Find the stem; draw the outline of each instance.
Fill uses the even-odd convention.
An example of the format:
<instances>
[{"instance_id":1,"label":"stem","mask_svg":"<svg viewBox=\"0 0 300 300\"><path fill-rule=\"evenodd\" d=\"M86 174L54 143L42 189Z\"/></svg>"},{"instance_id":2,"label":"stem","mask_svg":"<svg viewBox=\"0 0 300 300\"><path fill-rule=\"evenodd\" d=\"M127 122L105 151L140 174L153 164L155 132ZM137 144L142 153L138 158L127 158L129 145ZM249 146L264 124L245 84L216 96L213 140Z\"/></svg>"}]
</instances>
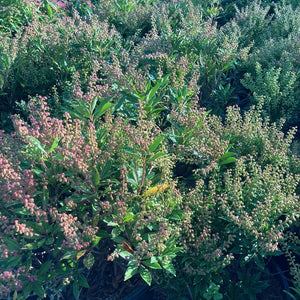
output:
<instances>
[{"instance_id":1,"label":"stem","mask_svg":"<svg viewBox=\"0 0 300 300\"><path fill-rule=\"evenodd\" d=\"M141 189L144 184L146 172L146 158L147 157L143 156L143 170L141 184L139 190L139 194L141 190Z\"/></svg>"},{"instance_id":2,"label":"stem","mask_svg":"<svg viewBox=\"0 0 300 300\"><path fill-rule=\"evenodd\" d=\"M193 296L190 288L188 284L186 284L189 294L189 295L191 299L192 300L193 300Z\"/></svg>"}]
</instances>

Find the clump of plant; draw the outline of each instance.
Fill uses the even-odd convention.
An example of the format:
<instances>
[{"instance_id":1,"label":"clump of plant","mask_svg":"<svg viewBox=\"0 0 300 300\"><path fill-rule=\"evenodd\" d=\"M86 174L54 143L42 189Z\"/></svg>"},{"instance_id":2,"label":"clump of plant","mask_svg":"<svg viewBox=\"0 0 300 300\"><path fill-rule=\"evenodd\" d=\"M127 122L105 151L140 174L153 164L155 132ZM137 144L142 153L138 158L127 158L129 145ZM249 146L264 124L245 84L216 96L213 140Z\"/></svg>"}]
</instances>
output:
<instances>
[{"instance_id":1,"label":"clump of plant","mask_svg":"<svg viewBox=\"0 0 300 300\"><path fill-rule=\"evenodd\" d=\"M77 13L73 17L63 16L52 21L48 20L41 22L37 19L33 20L31 24L24 28L24 32L13 37L7 37L1 40L0 45L0 55L1 63L3 67L0 71L0 88L2 100L1 105L2 110L8 113L16 112L16 102L22 100L28 100L28 96L43 95L48 95L55 85L59 95L68 90L75 76L76 71L80 73L82 84L86 85L94 67L94 61L98 59L107 60L111 55L111 49L121 47L119 34L105 22L100 22L95 18L91 17L90 21L84 21Z\"/></svg>"},{"instance_id":2,"label":"clump of plant","mask_svg":"<svg viewBox=\"0 0 300 300\"><path fill-rule=\"evenodd\" d=\"M175 299L182 291L192 299L221 299L230 292L230 287L224 279L233 271L228 266L237 261L242 265L248 264L253 260L261 266L266 258L279 253L285 240L285 233L293 228L299 217L299 197L296 193L300 178L297 169L293 169L292 164L299 165L299 158L292 156L289 149L294 130L285 137L275 125L271 126L260 118L260 112L253 109L242 118L237 108L229 108L225 125L216 117L207 115L197 109L182 111L172 115L172 124L170 136L177 159L181 163L175 170L176 175L181 175L181 182L178 186L182 196L181 208L182 212L182 219L181 245L185 251L179 253L175 259L175 269L179 271L176 278L169 278L167 285L175 293L170 295L170 299ZM166 283L162 277L162 286ZM184 173L177 173L184 168Z\"/></svg>"},{"instance_id":3,"label":"clump of plant","mask_svg":"<svg viewBox=\"0 0 300 300\"><path fill-rule=\"evenodd\" d=\"M221 28L222 32L231 39L238 40L238 48L249 47L249 55L242 57L239 61L239 67L241 83L246 90L249 96L247 97L251 104L260 104L272 121L277 121L281 118L285 118L290 123L296 124L299 121L297 117L299 108L298 94L299 80L299 49L297 41L297 37L299 33L299 7L294 7L285 3L272 4L272 10L269 5L265 6L259 1L255 1L241 10L237 10L236 17ZM244 32L248 32L247 36Z\"/></svg>"},{"instance_id":4,"label":"clump of plant","mask_svg":"<svg viewBox=\"0 0 300 300\"><path fill-rule=\"evenodd\" d=\"M235 258L247 261L254 257L265 257L276 252L286 230L294 223L299 205L299 198L294 194L299 178L289 169L294 158L287 153L291 138L285 139L277 129L260 123L255 112L248 113L244 121L237 110L230 110L226 127L218 118L208 114L191 103L186 106L180 105L170 112L168 130L164 133L147 114L151 108L146 106L146 99L140 101L136 119L126 120L121 115L115 116L108 111L115 106L107 100L96 96L76 100L69 109L75 120L67 112L62 120L51 117L44 98L38 98L29 102L29 124L14 116L15 134L1 136L1 187L4 192L1 198L1 223L3 228L1 253L2 257L2 296L13 292L24 298L32 294L43 296L61 290L71 282L74 297L79 297L81 287L88 287L87 269L91 268L97 257L95 250L102 236L109 236L118 245L107 259L113 260L120 256L127 261L126 280L138 273L148 284L165 282L168 273L173 276L168 281L169 289L181 286L181 292L199 297L212 293L218 295L223 287L222 274L226 273L226 267ZM185 180L186 175L175 174L179 162L192 167L191 185ZM245 145L250 132L253 136L253 147ZM28 279L30 284L22 285Z\"/></svg>"}]
</instances>

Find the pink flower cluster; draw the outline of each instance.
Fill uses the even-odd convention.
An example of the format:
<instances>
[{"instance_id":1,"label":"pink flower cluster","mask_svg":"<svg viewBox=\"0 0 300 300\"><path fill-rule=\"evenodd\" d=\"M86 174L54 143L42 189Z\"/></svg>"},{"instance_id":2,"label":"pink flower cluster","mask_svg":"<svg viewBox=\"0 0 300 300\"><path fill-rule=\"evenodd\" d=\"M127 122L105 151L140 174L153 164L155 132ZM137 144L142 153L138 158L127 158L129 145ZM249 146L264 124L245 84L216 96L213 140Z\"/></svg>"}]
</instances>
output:
<instances>
[{"instance_id":1,"label":"pink flower cluster","mask_svg":"<svg viewBox=\"0 0 300 300\"><path fill-rule=\"evenodd\" d=\"M52 0L53 3L57 6L62 9L68 9L72 7L72 2L70 1L65 0L61 0L57 1L58 0ZM91 6L93 6L91 2L86 0L82 0L79 2L81 2L87 5L91 8L93 7Z\"/></svg>"},{"instance_id":2,"label":"pink flower cluster","mask_svg":"<svg viewBox=\"0 0 300 300\"><path fill-rule=\"evenodd\" d=\"M95 235L99 227L94 227L88 226L79 222L77 217L75 217L70 214L63 213L59 213L56 208L50 209L50 213L55 220L59 223L60 229L63 233L65 237L65 239L62 244L61 247L71 248L75 250L79 250L85 248L89 246L89 242L87 240L91 241L96 237Z\"/></svg>"},{"instance_id":3,"label":"pink flower cluster","mask_svg":"<svg viewBox=\"0 0 300 300\"><path fill-rule=\"evenodd\" d=\"M0 298L3 299L8 297L12 288L18 291L22 289L22 281L20 278L20 276L24 275L25 271L25 267L23 266L13 271L5 271L1 273L0 274Z\"/></svg>"}]
</instances>

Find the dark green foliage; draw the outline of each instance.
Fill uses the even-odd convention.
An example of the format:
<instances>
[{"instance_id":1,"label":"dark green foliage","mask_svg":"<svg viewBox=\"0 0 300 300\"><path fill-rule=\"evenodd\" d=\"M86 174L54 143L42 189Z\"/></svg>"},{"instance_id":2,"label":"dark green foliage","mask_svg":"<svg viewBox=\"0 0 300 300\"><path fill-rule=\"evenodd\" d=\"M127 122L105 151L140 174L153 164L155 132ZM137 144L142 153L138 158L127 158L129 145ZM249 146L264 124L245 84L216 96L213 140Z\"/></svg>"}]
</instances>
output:
<instances>
[{"instance_id":1,"label":"dark green foliage","mask_svg":"<svg viewBox=\"0 0 300 300\"><path fill-rule=\"evenodd\" d=\"M24 1L2 0L0 6L0 298L26 299L30 297L90 299L96 281L97 297L109 298L107 291L114 289L114 295L124 299L127 286L134 285L135 279L164 290L169 299L256 299L267 295L276 279L268 262L280 257L291 274L285 292L294 300L299 294L300 270L296 257L299 253L299 141L293 125L299 124L299 39L300 9L297 1L230 1L225 0L197 1L130 0L70 1ZM121 288L119 284L123 279L132 283ZM103 286L112 279L108 289Z\"/></svg>"}]
</instances>

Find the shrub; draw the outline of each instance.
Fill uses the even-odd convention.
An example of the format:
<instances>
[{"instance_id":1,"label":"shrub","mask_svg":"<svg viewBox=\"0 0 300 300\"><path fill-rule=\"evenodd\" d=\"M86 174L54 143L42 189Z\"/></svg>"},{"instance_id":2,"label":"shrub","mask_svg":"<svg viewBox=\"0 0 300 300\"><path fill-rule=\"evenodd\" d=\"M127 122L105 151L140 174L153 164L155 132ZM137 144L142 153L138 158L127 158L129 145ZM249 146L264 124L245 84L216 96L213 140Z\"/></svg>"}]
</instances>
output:
<instances>
[{"instance_id":1,"label":"shrub","mask_svg":"<svg viewBox=\"0 0 300 300\"><path fill-rule=\"evenodd\" d=\"M248 113L243 120L237 109L229 109L225 128L219 118L211 116L191 102L175 106L168 119L167 129L164 134L147 113L146 99L140 99L137 118L130 120L111 114L112 103L98 96L79 99L70 108L70 112L81 119L72 119L67 112L62 120L51 117L44 98L33 99L28 105L30 124L14 116L15 132L11 135L1 135L1 224L3 231L1 238L1 290L3 298L14 291L23 299L34 293L39 296L58 294L71 282L75 298L79 296L80 287L88 287L87 271L97 259L97 246L102 236L109 236L118 245L108 259L113 260L120 256L128 262L125 281L137 273L150 285L152 281L165 283L179 295L194 293L194 297L220 293L220 288L226 289L222 277L233 258L247 262L253 257L264 257L276 253L286 231L294 224L299 206L299 199L295 192L299 179L295 166L299 166L299 160L289 154L288 147L292 138L292 132L286 139L276 127L261 123L258 112L254 110ZM193 170L188 174L179 172L178 162Z\"/></svg>"},{"instance_id":2,"label":"shrub","mask_svg":"<svg viewBox=\"0 0 300 300\"><path fill-rule=\"evenodd\" d=\"M266 112L266 116L270 116L271 121L275 121L285 117L287 119L294 117L298 102L295 97L296 83L296 76L295 72L291 71L291 65L287 66L285 70L278 68L277 70L273 67L268 70L262 70L261 64L257 63L255 77L252 77L248 72L241 81L242 84L253 93L253 102L263 107Z\"/></svg>"},{"instance_id":3,"label":"shrub","mask_svg":"<svg viewBox=\"0 0 300 300\"><path fill-rule=\"evenodd\" d=\"M0 227L0 298L27 298L33 296L41 298L90 298L95 280L106 272L113 262L116 282L123 276L126 281L138 274L146 283L165 290L170 299L234 299L240 297L253 299L264 294L270 274L266 263L274 256L286 256L293 281L287 294L298 293L299 267L295 257L298 250L300 158L292 152L291 144L297 129L286 130L297 118L299 73L297 44L299 9L281 0L279 5L268 1L236 1L236 15L230 20L233 1L68 1L47 1L34 8L22 2L8 1L16 10L2 10L6 17L1 21L0 58L1 125L5 127L7 115L13 110L22 109L23 116L14 115L12 119L14 130L10 133L0 132ZM9 22L10 16L17 17L14 28ZM291 122L284 126L283 117ZM292 146L296 154L297 141ZM227 105L237 103L243 107Z\"/></svg>"},{"instance_id":4,"label":"shrub","mask_svg":"<svg viewBox=\"0 0 300 300\"><path fill-rule=\"evenodd\" d=\"M70 86L76 71L80 73L83 85L87 85L88 79L92 72L94 61L99 55L103 60L109 58L111 49L120 47L120 38L118 33L114 29L110 28L107 22L100 22L93 16L89 22L84 21L77 15L70 17L65 16L52 21L39 22L35 19L24 31L23 33L13 38L8 37L0 41L1 49L0 53L4 67L0 72L0 79L3 110L11 112L15 111L15 102L22 100L27 100L28 96L43 95L48 95L53 87L56 86L60 94Z\"/></svg>"}]
</instances>

